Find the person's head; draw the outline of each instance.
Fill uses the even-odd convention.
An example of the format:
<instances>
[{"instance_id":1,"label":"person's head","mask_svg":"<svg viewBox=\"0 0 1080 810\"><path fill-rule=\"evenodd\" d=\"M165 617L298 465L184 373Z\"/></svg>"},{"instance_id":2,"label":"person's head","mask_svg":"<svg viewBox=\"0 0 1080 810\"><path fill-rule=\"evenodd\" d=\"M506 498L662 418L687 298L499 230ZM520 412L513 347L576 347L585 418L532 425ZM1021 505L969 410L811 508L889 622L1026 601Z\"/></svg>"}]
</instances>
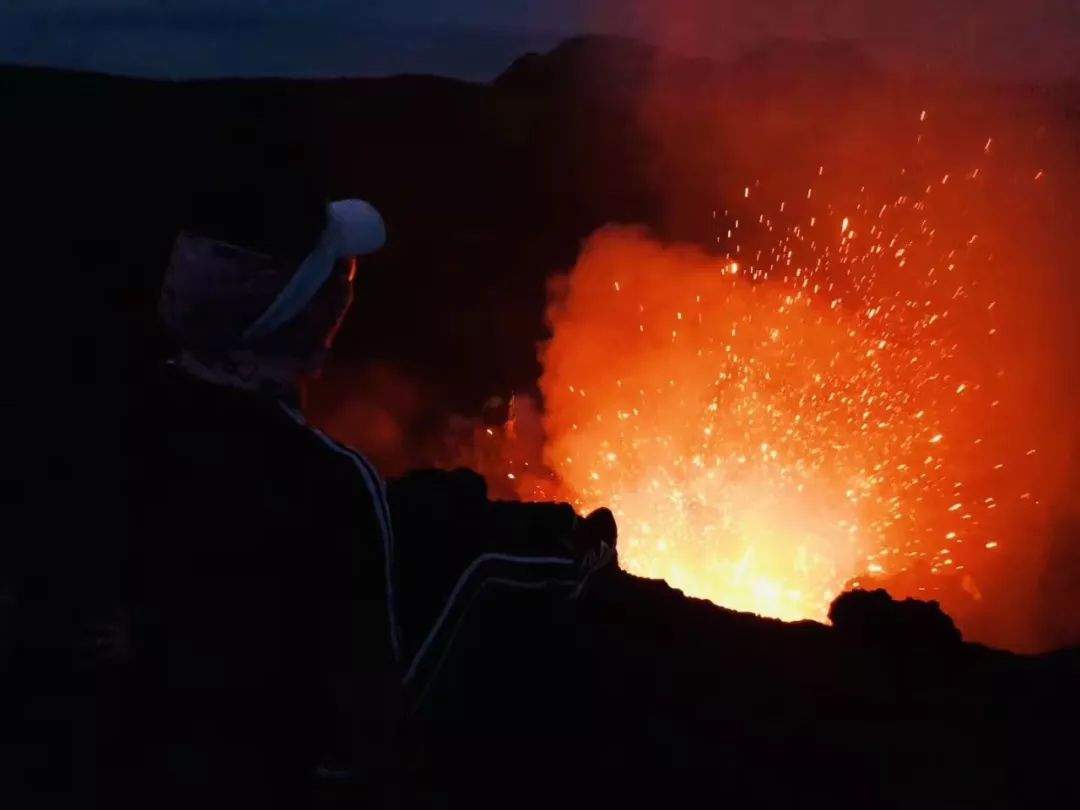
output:
<instances>
[{"instance_id":1,"label":"person's head","mask_svg":"<svg viewBox=\"0 0 1080 810\"><path fill-rule=\"evenodd\" d=\"M176 242L162 289L161 308L163 320L185 353L207 366L222 368L273 368L277 377L317 374L352 301L352 284L356 269L356 257L377 250L385 239L385 228L377 210L362 201L349 200L319 205L322 216L278 224L304 236L287 239L259 239L257 231L250 232L243 247L228 239L224 228L212 226L182 232Z\"/></svg>"}]
</instances>

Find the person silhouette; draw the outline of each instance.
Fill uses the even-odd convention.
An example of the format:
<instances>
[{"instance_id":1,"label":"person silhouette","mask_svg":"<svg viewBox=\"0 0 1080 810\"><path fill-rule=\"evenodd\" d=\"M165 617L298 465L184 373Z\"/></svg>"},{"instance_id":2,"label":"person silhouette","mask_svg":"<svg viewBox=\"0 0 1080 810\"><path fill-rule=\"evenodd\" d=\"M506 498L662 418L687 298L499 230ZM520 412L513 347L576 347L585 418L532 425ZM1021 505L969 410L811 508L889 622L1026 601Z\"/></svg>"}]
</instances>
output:
<instances>
[{"instance_id":1,"label":"person silhouette","mask_svg":"<svg viewBox=\"0 0 1080 810\"><path fill-rule=\"evenodd\" d=\"M306 423L301 406L305 381L320 372L351 302L358 258L380 249L387 236L378 210L360 199L318 204L312 215L288 221L294 248L273 249L284 243L267 212L274 204L261 199L254 209L240 212L237 243L218 219L179 233L160 292L160 315L178 350L162 371L155 403L156 424L142 447L142 471L137 492L139 523L134 559L138 585L136 645L148 690L144 723L158 756L151 783L160 800L189 808L198 798L242 798L245 805L295 806L314 777L376 780L392 763L400 681L393 536L383 481L367 459Z\"/></svg>"}]
</instances>

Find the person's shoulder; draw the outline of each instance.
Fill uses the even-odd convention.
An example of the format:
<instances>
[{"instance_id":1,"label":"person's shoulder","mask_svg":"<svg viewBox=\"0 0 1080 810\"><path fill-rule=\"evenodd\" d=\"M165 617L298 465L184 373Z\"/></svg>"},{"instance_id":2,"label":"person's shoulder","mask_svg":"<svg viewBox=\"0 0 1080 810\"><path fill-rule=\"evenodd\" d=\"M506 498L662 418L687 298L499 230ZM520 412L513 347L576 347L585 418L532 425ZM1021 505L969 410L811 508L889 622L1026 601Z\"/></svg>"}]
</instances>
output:
<instances>
[{"instance_id":1,"label":"person's shoulder","mask_svg":"<svg viewBox=\"0 0 1080 810\"><path fill-rule=\"evenodd\" d=\"M317 505L318 519L325 526L336 528L361 526L376 536L390 536L390 513L384 483L373 464L359 451L337 440L316 427L309 424L298 411L287 405L283 405L283 413L290 418L301 433L306 448L303 453L303 470L299 471L312 503Z\"/></svg>"},{"instance_id":2,"label":"person's shoulder","mask_svg":"<svg viewBox=\"0 0 1080 810\"><path fill-rule=\"evenodd\" d=\"M329 435L310 423L298 409L282 400L278 405L282 418L294 427L297 441L305 447L305 454L313 465L318 467L326 484L354 490L359 486L377 496L383 488L382 480L375 466L359 451Z\"/></svg>"}]
</instances>

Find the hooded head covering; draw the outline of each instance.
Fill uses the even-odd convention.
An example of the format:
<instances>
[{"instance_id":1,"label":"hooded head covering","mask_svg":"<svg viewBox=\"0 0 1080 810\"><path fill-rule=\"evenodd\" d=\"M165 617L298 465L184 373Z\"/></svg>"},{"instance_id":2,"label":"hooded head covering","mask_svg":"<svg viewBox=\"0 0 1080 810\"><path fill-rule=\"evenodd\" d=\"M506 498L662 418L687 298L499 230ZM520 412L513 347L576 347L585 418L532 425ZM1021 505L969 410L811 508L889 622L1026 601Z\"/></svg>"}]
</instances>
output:
<instances>
[{"instance_id":1,"label":"hooded head covering","mask_svg":"<svg viewBox=\"0 0 1080 810\"><path fill-rule=\"evenodd\" d=\"M175 244L162 289L160 311L165 324L185 349L218 353L247 348L260 339L269 336L303 312L331 275L338 260L374 252L386 241L385 225L377 210L362 200L342 200L327 205L325 227L311 251L295 269L269 256L217 240L182 232Z\"/></svg>"}]
</instances>

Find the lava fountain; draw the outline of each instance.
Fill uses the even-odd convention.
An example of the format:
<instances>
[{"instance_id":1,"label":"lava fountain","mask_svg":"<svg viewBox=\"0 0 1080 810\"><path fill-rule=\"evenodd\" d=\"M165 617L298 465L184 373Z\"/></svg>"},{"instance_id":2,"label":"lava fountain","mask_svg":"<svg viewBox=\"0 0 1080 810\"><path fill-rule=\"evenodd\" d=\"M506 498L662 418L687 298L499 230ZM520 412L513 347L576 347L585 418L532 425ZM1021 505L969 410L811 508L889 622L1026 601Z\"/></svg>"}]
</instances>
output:
<instances>
[{"instance_id":1,"label":"lava fountain","mask_svg":"<svg viewBox=\"0 0 1080 810\"><path fill-rule=\"evenodd\" d=\"M559 482L555 492L585 511L606 504L618 517L622 565L725 606L784 619L824 619L830 600L852 583L917 575L915 591L926 591L936 575L953 580L972 600L982 599L981 569L1040 507L1031 467L1044 437L1030 395L1010 358L1011 328L1028 311L1012 280L1019 271L996 260L959 216L934 224L935 212L959 210L943 190L950 182L979 190L979 171L881 200L862 187L842 204L813 201L810 188L794 213L784 200L768 200L753 219L754 236L733 211L715 212L720 251L660 242L642 228L608 226L588 239L571 274L554 286L549 318L553 336L542 351L547 465ZM758 189L749 185L740 190L742 217Z\"/></svg>"}]
</instances>

